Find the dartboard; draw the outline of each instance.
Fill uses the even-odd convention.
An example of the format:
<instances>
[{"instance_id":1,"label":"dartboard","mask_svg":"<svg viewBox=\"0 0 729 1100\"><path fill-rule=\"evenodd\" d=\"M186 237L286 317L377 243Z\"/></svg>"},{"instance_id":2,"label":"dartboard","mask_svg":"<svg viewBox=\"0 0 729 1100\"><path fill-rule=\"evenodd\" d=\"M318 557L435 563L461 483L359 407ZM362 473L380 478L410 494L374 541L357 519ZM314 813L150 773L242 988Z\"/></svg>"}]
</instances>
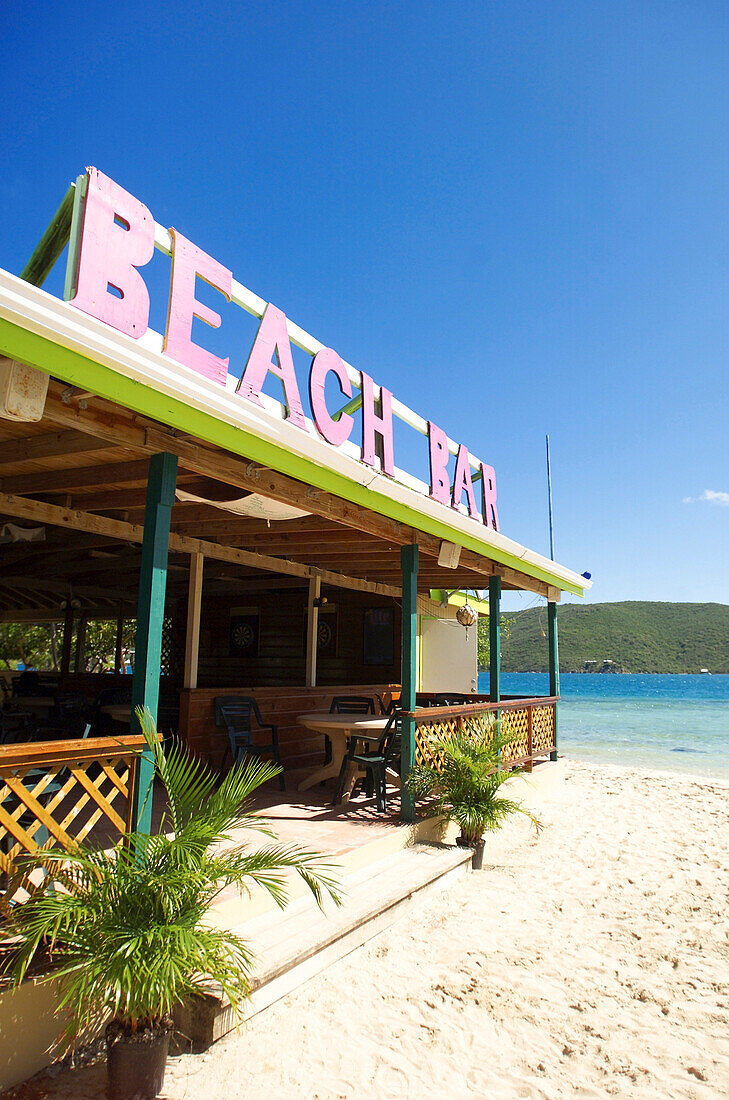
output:
<instances>
[{"instance_id":1,"label":"dartboard","mask_svg":"<svg viewBox=\"0 0 729 1100\"><path fill-rule=\"evenodd\" d=\"M333 635L331 626L326 622L320 622L318 628L318 649L325 649L331 644Z\"/></svg>"},{"instance_id":2,"label":"dartboard","mask_svg":"<svg viewBox=\"0 0 729 1100\"><path fill-rule=\"evenodd\" d=\"M232 639L235 645L241 649L245 649L249 647L253 644L255 636L254 631L251 625L247 623L240 623L234 626L232 633Z\"/></svg>"}]
</instances>

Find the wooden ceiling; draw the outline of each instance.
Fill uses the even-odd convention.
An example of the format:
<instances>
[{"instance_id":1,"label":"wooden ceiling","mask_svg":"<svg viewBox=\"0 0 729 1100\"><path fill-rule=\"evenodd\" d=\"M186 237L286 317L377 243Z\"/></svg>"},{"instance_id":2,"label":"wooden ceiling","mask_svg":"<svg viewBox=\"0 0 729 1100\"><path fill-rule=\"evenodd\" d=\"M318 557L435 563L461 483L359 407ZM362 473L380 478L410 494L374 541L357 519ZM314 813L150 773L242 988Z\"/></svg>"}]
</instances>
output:
<instances>
[{"instance_id":1,"label":"wooden ceiling","mask_svg":"<svg viewBox=\"0 0 729 1100\"><path fill-rule=\"evenodd\" d=\"M307 585L310 567L322 572L325 585L337 574L339 584L395 595L400 587L400 546L416 541L420 548L419 591L435 588L486 588L490 574L499 572L505 588L524 588L547 596L547 585L464 550L457 570L438 567L439 540L207 444L92 395L80 394L52 379L44 419L35 425L0 420L0 523L45 527L45 541L0 543L0 615L5 618L33 610L53 614L70 590L98 613L135 603L149 455L167 450L178 455L178 488L209 500L231 500L255 492L310 512L306 517L282 522L240 517L208 505L177 502L173 508L169 584L171 599L185 595L190 552L206 553L206 582L241 591Z\"/></svg>"}]
</instances>

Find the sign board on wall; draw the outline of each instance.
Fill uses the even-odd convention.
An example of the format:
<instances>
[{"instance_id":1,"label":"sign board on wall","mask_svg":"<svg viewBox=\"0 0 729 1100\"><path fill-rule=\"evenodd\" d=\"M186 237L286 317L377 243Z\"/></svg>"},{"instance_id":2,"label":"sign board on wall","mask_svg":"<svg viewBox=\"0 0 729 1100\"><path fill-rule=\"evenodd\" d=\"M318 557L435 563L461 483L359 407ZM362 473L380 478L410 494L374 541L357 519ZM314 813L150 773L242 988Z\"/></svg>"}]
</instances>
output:
<instances>
[{"instance_id":1,"label":"sign board on wall","mask_svg":"<svg viewBox=\"0 0 729 1100\"><path fill-rule=\"evenodd\" d=\"M312 359L307 381L312 420L306 417L292 354L292 331L301 333L273 303L265 303L235 281L231 272L176 230L159 227L146 206L97 169L91 167L77 183L78 195L66 283L68 300L75 307L136 341L144 341L149 329L150 297L142 272L162 234L170 241L171 281L162 353L170 362L195 372L206 385L228 391L230 402L242 402L271 416L273 403L262 391L269 375L274 375L282 385L285 403L277 410L299 433L314 433L326 446L357 458L360 463L423 493L445 507L456 510L492 530L499 531L494 468L474 457L464 444L454 444L439 426L412 413L364 371L354 371L335 350L310 339L298 343L311 349ZM194 317L217 329L221 324L220 314L195 298L198 277L229 300L260 316L260 324L239 379L229 372L230 356L218 357L191 338ZM399 469L396 463L393 416L398 416L427 436L431 484L427 485ZM346 402L344 408L330 409L325 396L325 384L332 377ZM355 414L359 417L360 443L354 445ZM455 459L452 478L448 470L451 454Z\"/></svg>"}]
</instances>

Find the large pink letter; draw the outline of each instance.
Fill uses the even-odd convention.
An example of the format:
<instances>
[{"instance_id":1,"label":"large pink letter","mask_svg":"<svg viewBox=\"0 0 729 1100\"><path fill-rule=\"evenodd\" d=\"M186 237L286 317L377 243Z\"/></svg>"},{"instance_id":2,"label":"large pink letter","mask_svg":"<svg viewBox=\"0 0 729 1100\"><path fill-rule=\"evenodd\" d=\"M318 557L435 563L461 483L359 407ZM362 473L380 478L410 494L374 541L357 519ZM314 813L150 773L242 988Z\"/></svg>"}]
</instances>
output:
<instances>
[{"instance_id":1,"label":"large pink letter","mask_svg":"<svg viewBox=\"0 0 729 1100\"><path fill-rule=\"evenodd\" d=\"M361 458L364 463L374 467L376 454L375 433L380 436L382 443L382 469L387 475L394 476L394 452L392 414L391 405L392 393L384 387L380 388L381 416L376 412L372 377L361 371L362 385L363 438Z\"/></svg>"},{"instance_id":2,"label":"large pink letter","mask_svg":"<svg viewBox=\"0 0 729 1100\"><path fill-rule=\"evenodd\" d=\"M165 339L163 350L165 355L194 370L210 380L225 386L229 359L222 359L194 343L191 338L193 318L198 318L215 329L222 323L219 314L198 301L195 296L195 285L197 276L222 293L229 302L231 293L232 273L172 228L171 232L173 243L170 293Z\"/></svg>"},{"instance_id":3,"label":"large pink letter","mask_svg":"<svg viewBox=\"0 0 729 1100\"><path fill-rule=\"evenodd\" d=\"M143 279L136 269L150 261L154 250L154 221L148 208L94 167L87 168L87 183L76 292L70 302L81 310L138 340L147 331L150 305L149 294Z\"/></svg>"},{"instance_id":4,"label":"large pink letter","mask_svg":"<svg viewBox=\"0 0 729 1100\"><path fill-rule=\"evenodd\" d=\"M491 466L482 462L483 511L483 521L485 525L499 531L499 520L496 502L497 497L495 469Z\"/></svg>"},{"instance_id":5,"label":"large pink letter","mask_svg":"<svg viewBox=\"0 0 729 1100\"><path fill-rule=\"evenodd\" d=\"M309 387L310 401L315 425L320 434L332 445L339 446L350 437L354 422L353 417L347 413L342 413L337 421L330 416L325 402L325 381L327 373L331 371L336 375L343 395L352 398L352 386L342 359L333 349L323 348L314 357L309 378Z\"/></svg>"},{"instance_id":6,"label":"large pink letter","mask_svg":"<svg viewBox=\"0 0 729 1100\"><path fill-rule=\"evenodd\" d=\"M429 420L428 426L430 461L430 497L447 506L451 500L451 487L447 467L449 456L447 437L444 431Z\"/></svg>"},{"instance_id":7,"label":"large pink letter","mask_svg":"<svg viewBox=\"0 0 729 1100\"><path fill-rule=\"evenodd\" d=\"M260 394L267 375L270 370L282 381L289 420L298 427L307 430L295 372L285 314L270 302L266 308L245 368L236 391L258 406L262 406ZM276 364L272 363L275 354Z\"/></svg>"},{"instance_id":8,"label":"large pink letter","mask_svg":"<svg viewBox=\"0 0 729 1100\"><path fill-rule=\"evenodd\" d=\"M460 444L457 457L453 488L452 506L457 509L461 505L463 490L467 492L469 515L473 518L478 518L478 514L467 449L464 444Z\"/></svg>"}]
</instances>

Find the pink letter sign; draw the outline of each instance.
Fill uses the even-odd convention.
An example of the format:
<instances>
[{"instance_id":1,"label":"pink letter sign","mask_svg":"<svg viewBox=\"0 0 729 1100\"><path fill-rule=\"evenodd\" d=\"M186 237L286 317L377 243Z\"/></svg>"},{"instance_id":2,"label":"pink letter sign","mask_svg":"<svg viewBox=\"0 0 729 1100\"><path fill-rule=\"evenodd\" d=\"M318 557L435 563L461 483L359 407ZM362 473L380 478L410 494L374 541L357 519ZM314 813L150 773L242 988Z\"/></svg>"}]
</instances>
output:
<instances>
[{"instance_id":1,"label":"pink letter sign","mask_svg":"<svg viewBox=\"0 0 729 1100\"><path fill-rule=\"evenodd\" d=\"M262 407L260 396L267 374L270 370L282 381L289 420L299 428L307 430L295 373L285 314L270 302L266 308L245 368L237 389L243 396L255 404ZM276 364L272 363L275 354Z\"/></svg>"},{"instance_id":2,"label":"pink letter sign","mask_svg":"<svg viewBox=\"0 0 729 1100\"><path fill-rule=\"evenodd\" d=\"M219 328L222 318L195 298L195 284L197 275L223 294L229 302L233 274L171 227L173 243L170 293L165 340L163 350L167 356L196 371L212 381L225 385L229 358L222 359L191 341L193 317L197 317L213 328Z\"/></svg>"},{"instance_id":3,"label":"pink letter sign","mask_svg":"<svg viewBox=\"0 0 729 1100\"><path fill-rule=\"evenodd\" d=\"M495 469L492 466L482 463L483 507L483 521L486 526L491 528L498 532L499 530L499 520L496 502L497 497Z\"/></svg>"},{"instance_id":4,"label":"pink letter sign","mask_svg":"<svg viewBox=\"0 0 729 1100\"><path fill-rule=\"evenodd\" d=\"M391 407L392 393L384 387L380 387L381 399L381 416L375 410L373 379L361 371L362 387L363 436L361 458L363 463L374 467L376 451L375 442L375 432L379 435L382 441L382 469L387 475L394 476L394 454L392 412Z\"/></svg>"},{"instance_id":5,"label":"pink letter sign","mask_svg":"<svg viewBox=\"0 0 729 1100\"><path fill-rule=\"evenodd\" d=\"M469 515L473 518L478 518L475 496L467 449L464 444L460 444L458 452L454 477L452 506L459 509L464 489L467 495Z\"/></svg>"},{"instance_id":6,"label":"pink letter sign","mask_svg":"<svg viewBox=\"0 0 729 1100\"><path fill-rule=\"evenodd\" d=\"M333 349L323 348L314 357L309 379L310 400L315 426L326 441L335 446L340 445L350 438L354 422L353 417L347 413L342 413L337 421L330 416L325 402L325 384L326 376L330 371L336 375L343 395L352 398L352 386L342 359Z\"/></svg>"},{"instance_id":7,"label":"pink letter sign","mask_svg":"<svg viewBox=\"0 0 729 1100\"><path fill-rule=\"evenodd\" d=\"M446 433L429 420L428 425L430 460L430 496L442 504L449 505L451 500L451 487L447 469L449 458L449 453Z\"/></svg>"},{"instance_id":8,"label":"pink letter sign","mask_svg":"<svg viewBox=\"0 0 729 1100\"><path fill-rule=\"evenodd\" d=\"M136 269L150 261L154 248L154 221L147 207L94 167L87 168L87 184L76 293L70 302L81 310L137 340L148 330L150 300L146 285Z\"/></svg>"}]
</instances>

